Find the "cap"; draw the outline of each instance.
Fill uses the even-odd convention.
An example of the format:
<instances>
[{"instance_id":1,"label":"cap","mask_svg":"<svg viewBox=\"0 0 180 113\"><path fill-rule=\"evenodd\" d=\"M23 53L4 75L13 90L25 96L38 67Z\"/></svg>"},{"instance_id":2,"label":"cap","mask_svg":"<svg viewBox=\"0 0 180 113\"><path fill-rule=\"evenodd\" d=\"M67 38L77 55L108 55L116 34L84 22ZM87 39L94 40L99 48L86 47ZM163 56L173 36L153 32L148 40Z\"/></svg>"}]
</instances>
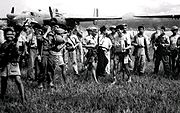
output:
<instances>
[{"instance_id":1,"label":"cap","mask_svg":"<svg viewBox=\"0 0 180 113\"><path fill-rule=\"evenodd\" d=\"M101 32L105 31L107 28L106 26L102 26L100 29Z\"/></svg>"},{"instance_id":2,"label":"cap","mask_svg":"<svg viewBox=\"0 0 180 113\"><path fill-rule=\"evenodd\" d=\"M124 28L124 26L122 25L117 25L116 28L117 29L123 30Z\"/></svg>"},{"instance_id":3,"label":"cap","mask_svg":"<svg viewBox=\"0 0 180 113\"><path fill-rule=\"evenodd\" d=\"M38 22L33 19L31 22L31 24L38 24Z\"/></svg>"},{"instance_id":4,"label":"cap","mask_svg":"<svg viewBox=\"0 0 180 113\"><path fill-rule=\"evenodd\" d=\"M61 28L57 28L59 29L55 30L55 33L59 34L63 34L67 32L63 29Z\"/></svg>"},{"instance_id":5,"label":"cap","mask_svg":"<svg viewBox=\"0 0 180 113\"><path fill-rule=\"evenodd\" d=\"M92 30L97 30L98 28L94 26L89 28Z\"/></svg>"},{"instance_id":6,"label":"cap","mask_svg":"<svg viewBox=\"0 0 180 113\"><path fill-rule=\"evenodd\" d=\"M128 27L127 26L127 24L125 23L121 25Z\"/></svg>"},{"instance_id":7,"label":"cap","mask_svg":"<svg viewBox=\"0 0 180 113\"><path fill-rule=\"evenodd\" d=\"M176 26L172 26L171 31L178 30L178 27Z\"/></svg>"},{"instance_id":8,"label":"cap","mask_svg":"<svg viewBox=\"0 0 180 113\"><path fill-rule=\"evenodd\" d=\"M91 31L90 27L89 27L85 29L88 31Z\"/></svg>"},{"instance_id":9,"label":"cap","mask_svg":"<svg viewBox=\"0 0 180 113\"><path fill-rule=\"evenodd\" d=\"M97 32L98 28L94 26L93 26L89 28L91 29L90 30L94 32Z\"/></svg>"},{"instance_id":10,"label":"cap","mask_svg":"<svg viewBox=\"0 0 180 113\"><path fill-rule=\"evenodd\" d=\"M109 27L110 30L115 29L116 29L116 26L114 25Z\"/></svg>"}]
</instances>

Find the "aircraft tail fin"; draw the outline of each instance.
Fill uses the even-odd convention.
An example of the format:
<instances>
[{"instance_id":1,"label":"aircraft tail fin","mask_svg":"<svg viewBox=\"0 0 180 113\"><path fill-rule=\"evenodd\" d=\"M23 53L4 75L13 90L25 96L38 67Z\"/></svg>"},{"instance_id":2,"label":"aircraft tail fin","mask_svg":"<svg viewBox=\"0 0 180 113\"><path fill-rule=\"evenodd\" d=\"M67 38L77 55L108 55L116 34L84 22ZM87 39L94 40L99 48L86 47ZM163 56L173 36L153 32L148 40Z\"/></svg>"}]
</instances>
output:
<instances>
[{"instance_id":1,"label":"aircraft tail fin","mask_svg":"<svg viewBox=\"0 0 180 113\"><path fill-rule=\"evenodd\" d=\"M99 17L99 12L98 8L94 8L94 12L93 17ZM97 24L97 20L94 20L93 23L95 26Z\"/></svg>"},{"instance_id":2,"label":"aircraft tail fin","mask_svg":"<svg viewBox=\"0 0 180 113\"><path fill-rule=\"evenodd\" d=\"M93 17L98 17L99 15L99 13L98 8L94 8L94 12Z\"/></svg>"}]
</instances>

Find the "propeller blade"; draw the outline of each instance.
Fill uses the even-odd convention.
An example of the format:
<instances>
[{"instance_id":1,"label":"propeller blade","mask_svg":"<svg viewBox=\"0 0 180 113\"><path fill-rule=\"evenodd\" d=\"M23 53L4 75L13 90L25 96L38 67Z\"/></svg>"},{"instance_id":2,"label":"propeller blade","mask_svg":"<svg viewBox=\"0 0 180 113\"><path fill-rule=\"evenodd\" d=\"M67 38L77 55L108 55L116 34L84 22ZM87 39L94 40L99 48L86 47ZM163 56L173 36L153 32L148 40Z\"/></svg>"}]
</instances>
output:
<instances>
[{"instance_id":1,"label":"propeller blade","mask_svg":"<svg viewBox=\"0 0 180 113\"><path fill-rule=\"evenodd\" d=\"M49 7L49 11L51 19L53 18L53 12L50 6Z\"/></svg>"},{"instance_id":2,"label":"propeller blade","mask_svg":"<svg viewBox=\"0 0 180 113\"><path fill-rule=\"evenodd\" d=\"M12 7L11 12L11 14L14 14L14 7Z\"/></svg>"}]
</instances>

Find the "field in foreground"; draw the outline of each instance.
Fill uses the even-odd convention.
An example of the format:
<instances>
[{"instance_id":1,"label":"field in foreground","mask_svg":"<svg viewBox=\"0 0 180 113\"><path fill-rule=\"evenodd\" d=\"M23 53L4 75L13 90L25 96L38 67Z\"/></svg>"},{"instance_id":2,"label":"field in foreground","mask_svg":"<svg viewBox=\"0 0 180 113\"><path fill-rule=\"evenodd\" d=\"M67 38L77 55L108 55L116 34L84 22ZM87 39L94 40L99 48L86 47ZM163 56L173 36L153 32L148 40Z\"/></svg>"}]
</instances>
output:
<instances>
[{"instance_id":1,"label":"field in foreground","mask_svg":"<svg viewBox=\"0 0 180 113\"><path fill-rule=\"evenodd\" d=\"M59 74L56 75L56 82L55 80L56 89L52 90L45 88L44 90L40 90L36 87L36 83L27 82L23 81L25 88L25 92L27 100L26 104L22 105L19 101L19 94L16 87L15 83L9 80L8 85L7 96L5 101L0 100L0 113L180 113L180 80L171 80L163 77L162 71L159 75L153 75L153 63L151 62L147 64L146 73L144 76L131 75L133 79L132 83L127 83L121 80L118 85L110 85L109 77L104 78L100 78L102 84L96 84L91 78L88 82L77 80L77 78L68 71L67 79L67 84L63 86L63 83ZM57 73L61 73L58 70Z\"/></svg>"},{"instance_id":2,"label":"field in foreground","mask_svg":"<svg viewBox=\"0 0 180 113\"><path fill-rule=\"evenodd\" d=\"M97 85L92 79L88 82L82 82L74 79L74 76L70 75L68 77L68 83L63 86L60 81L60 77L56 79L56 84L55 82L57 88L54 90L46 89L42 91L36 88L34 83L26 83L24 82L27 100L25 107L19 102L19 98L17 88L10 80L9 83L8 91L5 103L0 100L0 113L180 113L180 84L179 80L175 81L164 78L160 74L159 76L153 75L147 73L146 75L141 77L137 76L133 76L133 82L131 83L121 82L117 85L111 86L110 83L105 82L104 78L101 79L101 84ZM148 67L147 71L151 71Z\"/></svg>"}]
</instances>

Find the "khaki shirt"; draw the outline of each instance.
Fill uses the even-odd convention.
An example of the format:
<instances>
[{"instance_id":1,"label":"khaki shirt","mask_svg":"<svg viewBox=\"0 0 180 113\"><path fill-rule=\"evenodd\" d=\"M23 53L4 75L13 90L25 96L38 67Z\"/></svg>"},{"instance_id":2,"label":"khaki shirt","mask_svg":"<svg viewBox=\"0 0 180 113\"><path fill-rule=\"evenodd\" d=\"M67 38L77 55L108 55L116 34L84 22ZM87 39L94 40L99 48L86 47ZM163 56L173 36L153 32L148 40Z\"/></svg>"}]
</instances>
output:
<instances>
[{"instance_id":1,"label":"khaki shirt","mask_svg":"<svg viewBox=\"0 0 180 113\"><path fill-rule=\"evenodd\" d=\"M177 41L180 36L180 35L174 35L176 36L171 35L169 38L170 42L170 49L172 50L176 48L177 46Z\"/></svg>"}]
</instances>

